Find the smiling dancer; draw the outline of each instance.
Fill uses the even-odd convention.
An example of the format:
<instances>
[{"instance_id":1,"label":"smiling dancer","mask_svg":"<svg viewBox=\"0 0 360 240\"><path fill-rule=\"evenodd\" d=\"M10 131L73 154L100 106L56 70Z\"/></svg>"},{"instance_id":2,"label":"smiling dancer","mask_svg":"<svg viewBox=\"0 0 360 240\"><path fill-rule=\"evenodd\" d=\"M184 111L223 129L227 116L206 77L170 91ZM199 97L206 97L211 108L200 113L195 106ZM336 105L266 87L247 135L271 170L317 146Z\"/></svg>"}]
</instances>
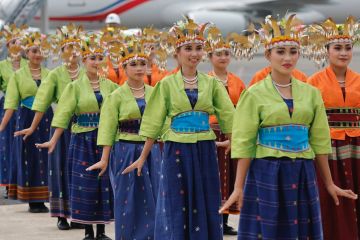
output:
<instances>
[{"instance_id":1,"label":"smiling dancer","mask_svg":"<svg viewBox=\"0 0 360 240\"><path fill-rule=\"evenodd\" d=\"M164 150L164 159L162 167L156 210L155 227L155 239L198 239L217 240L222 239L222 218L217 211L221 204L220 182L215 142L216 137L209 125L209 115L216 115L222 130L229 139L231 134L230 128L232 123L234 108L222 84L215 78L197 71L197 67L204 55L204 44L205 40L203 34L206 25L198 26L191 18L184 22L180 22L172 28L176 37L175 46L177 58L181 66L181 70L165 78L157 84L147 105L143 118L140 130L140 135L147 137L144 148L138 160L129 166L123 173L129 172L135 169L140 173L155 140L161 131L166 118L171 119L170 127L161 138L165 141Z\"/></svg>"},{"instance_id":2,"label":"smiling dancer","mask_svg":"<svg viewBox=\"0 0 360 240\"><path fill-rule=\"evenodd\" d=\"M49 135L50 127L50 121L53 115L51 108L45 114L43 119L40 123L38 129L25 141L20 137L15 137L12 149L12 164L17 168L16 175L13 179L9 186L9 197L21 200L29 203L29 211L33 213L48 212L48 208L43 203L48 200L48 156L46 152L36 150L35 143L39 141L46 141ZM18 113L18 118L16 124L16 130L27 128L31 125L32 120L35 113L31 110L36 93L42 81L48 74L49 70L41 66L44 56L48 55L50 51L49 46L39 32L27 34L22 35L22 43L29 62L24 67L20 69L13 75L8 84L6 94L4 107L6 110L0 126L0 130L4 129L21 102L21 106Z\"/></svg>"},{"instance_id":3,"label":"smiling dancer","mask_svg":"<svg viewBox=\"0 0 360 240\"><path fill-rule=\"evenodd\" d=\"M317 89L296 79L291 76L299 57L299 28L293 22L294 14L285 21L278 21L272 17L267 18L260 32L264 39L265 47L265 55L271 66L271 72L266 79L251 87L243 93L237 107L234 118L232 146L232 157L239 158L238 162L235 189L229 199L220 210L222 212L237 200L241 208L238 239L323 239L319 197L313 158L333 200L337 204L341 195L356 200L357 196L350 190L343 190L335 185L331 177L327 159L331 149L330 134L325 110L320 93Z\"/></svg>"},{"instance_id":4,"label":"smiling dancer","mask_svg":"<svg viewBox=\"0 0 360 240\"><path fill-rule=\"evenodd\" d=\"M23 67L27 64L25 59L21 57L23 52L20 45L21 42L20 39L25 29L25 27L18 28L14 25L9 26L5 25L3 29L2 33L6 40L6 45L8 52L8 58L0 62L0 91L6 96L6 89L9 81L14 72ZM11 164L10 160L12 151L11 152L11 148L13 141L13 134L15 127L16 119L14 115L13 115L6 128L0 134L0 186L6 186L6 193L5 197L7 197L8 187L10 180L10 176L16 174L11 172ZM5 97L1 95L0 102L0 118L3 119L4 109L4 101Z\"/></svg>"},{"instance_id":5,"label":"smiling dancer","mask_svg":"<svg viewBox=\"0 0 360 240\"><path fill-rule=\"evenodd\" d=\"M129 40L126 45L121 48L123 54L121 62L128 78L127 82L108 97L104 103L100 117L98 140L98 145L103 146L103 154L100 162L88 168L89 171L95 169L101 169L100 175L105 172L108 165L111 146L114 144L110 159L110 177L115 197L115 207L116 239L154 239L155 211L156 198L158 193L159 171L160 171L161 155L159 144L154 144L150 154L144 166L140 178L134 172L124 175L120 173L130 164L138 159L142 151L146 138L139 135L141 119L152 92L152 87L143 83L146 71L148 56L145 52L147 46L143 45L143 41L139 40Z\"/></svg>"},{"instance_id":6,"label":"smiling dancer","mask_svg":"<svg viewBox=\"0 0 360 240\"><path fill-rule=\"evenodd\" d=\"M84 73L83 68L79 65L80 55L80 42L79 35L82 30L82 27L75 27L73 23L58 29L57 36L59 39L58 45L61 52L56 54L60 54L64 64L52 70L40 86L35 98L32 110L36 112L34 118L30 127L19 131L15 132L15 136L23 135L24 140L33 134L41 121L45 113L49 108L53 102L57 104L65 87L70 83L78 78L81 78ZM68 127L64 132L59 141L54 152L49 155L48 170L49 168L49 190L50 216L58 218L57 227L61 230L67 230L71 228L66 219L70 217L68 194L68 189L69 185L67 169L67 162L66 162L70 139L70 130ZM75 228L81 227L77 224L72 222L72 227ZM54 131L53 127L50 136Z\"/></svg>"},{"instance_id":7,"label":"smiling dancer","mask_svg":"<svg viewBox=\"0 0 360 240\"><path fill-rule=\"evenodd\" d=\"M232 50L229 42L230 38L226 40L222 38L220 30L215 27L210 27L207 35L206 48L207 54L213 69L209 74L211 76L215 76L225 87L234 106L236 105L242 92L246 87L242 80L234 74L228 71L227 68L230 63L231 57L236 54ZM231 160L229 153L224 151L228 141L226 135L221 132L218 122L215 116L210 116L210 122L211 126L217 137L216 142L217 146L217 157L218 155L221 184L222 202L226 201L232 192L235 181L236 171L236 161ZM237 232L232 227L228 225L228 221L229 213L225 213L223 216L223 229L224 235L237 235ZM235 205L228 210L230 214L239 214L239 212Z\"/></svg>"},{"instance_id":8,"label":"smiling dancer","mask_svg":"<svg viewBox=\"0 0 360 240\"><path fill-rule=\"evenodd\" d=\"M329 123L332 143L332 153L329 157L329 165L335 184L341 187L351 189L356 192L360 191L360 90L360 75L352 70L348 66L351 62L353 51L353 46L356 40L360 40L360 28L353 17L349 17L344 25L337 25L330 19L324 22L320 25L315 25L311 27L313 35L322 36L322 42L317 38L310 38L312 43L320 47L311 52L316 53L323 53L322 58L328 60L329 66L313 75L309 79L309 83L317 88L321 91L327 114ZM327 192L327 187L324 182L319 181L319 187L323 227L324 231L324 239L334 240L347 239L360 239L360 230L358 220L360 216L360 207L359 202L346 199L341 200L339 206L335 206Z\"/></svg>"},{"instance_id":9,"label":"smiling dancer","mask_svg":"<svg viewBox=\"0 0 360 240\"><path fill-rule=\"evenodd\" d=\"M97 172L87 172L86 168L99 161L101 157L101 148L96 145L100 111L103 99L119 86L108 79L98 76L104 63L104 49L99 43L99 38L95 35L85 36L81 44L83 61L86 72L81 78L68 84L65 89L59 101L52 124L56 129L50 141L42 144L37 144L37 148L48 148L50 153L54 150L61 135L68 127L71 120L75 114L77 121L73 124L68 156L69 190L69 196L71 216L72 221L79 223L85 224L85 236L84 240L90 240L94 239L94 232L92 224L97 224L96 240L106 240L111 239L105 235L105 224L113 221L113 197L111 189L109 177L107 171L99 178Z\"/></svg>"}]
</instances>

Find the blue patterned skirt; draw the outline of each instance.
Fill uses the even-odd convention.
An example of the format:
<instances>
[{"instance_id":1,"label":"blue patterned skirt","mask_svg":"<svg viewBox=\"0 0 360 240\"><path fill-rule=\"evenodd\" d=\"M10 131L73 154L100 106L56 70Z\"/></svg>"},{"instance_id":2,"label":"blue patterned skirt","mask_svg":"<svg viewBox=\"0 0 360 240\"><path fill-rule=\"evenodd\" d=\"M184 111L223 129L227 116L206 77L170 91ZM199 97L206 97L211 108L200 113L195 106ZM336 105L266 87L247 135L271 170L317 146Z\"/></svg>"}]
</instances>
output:
<instances>
[{"instance_id":1,"label":"blue patterned skirt","mask_svg":"<svg viewBox=\"0 0 360 240\"><path fill-rule=\"evenodd\" d=\"M10 179L11 170L10 161L12 150L12 145L14 137L13 136L15 128L16 118L16 112L15 112L4 131L0 133L0 186L8 186ZM6 97L2 97L0 100L0 119L2 119L5 112L3 108L4 102L4 98Z\"/></svg>"},{"instance_id":2,"label":"blue patterned skirt","mask_svg":"<svg viewBox=\"0 0 360 240\"><path fill-rule=\"evenodd\" d=\"M101 224L108 223L113 220L113 196L108 171L103 176L99 177L99 170L91 171L86 171L86 168L100 161L102 153L102 148L97 146L97 130L83 133L72 133L70 143L68 157L69 189L69 195L71 215L71 220L75 222L86 224Z\"/></svg>"},{"instance_id":3,"label":"blue patterned skirt","mask_svg":"<svg viewBox=\"0 0 360 240\"><path fill-rule=\"evenodd\" d=\"M160 175L161 159L161 154L159 145L155 143L142 170L142 175L138 178L136 170L126 175L120 174L125 168L138 159L142 151L144 143L142 142L118 141L113 147L110 163L110 177L115 197L115 228L117 240L126 239L154 239L155 212L157 188Z\"/></svg>"},{"instance_id":4,"label":"blue patterned skirt","mask_svg":"<svg viewBox=\"0 0 360 240\"><path fill-rule=\"evenodd\" d=\"M67 157L70 141L71 133L69 129L65 129L63 133L58 141L53 153L49 155L48 167L49 169L49 180L48 178L49 186L49 195L50 209L50 213L52 217L63 217L68 218L70 217L69 200L69 181L68 179L69 175L67 169ZM53 134L55 129L53 127L51 130L51 137Z\"/></svg>"},{"instance_id":5,"label":"blue patterned skirt","mask_svg":"<svg viewBox=\"0 0 360 240\"><path fill-rule=\"evenodd\" d=\"M288 239L311 240L323 239L321 220L319 196L318 192L314 162L308 159L298 159L292 160L288 158L268 158L264 159L256 159L252 160L248 173L244 190L244 197L243 206L241 210L238 234L238 240L263 239Z\"/></svg>"},{"instance_id":6,"label":"blue patterned skirt","mask_svg":"<svg viewBox=\"0 0 360 240\"><path fill-rule=\"evenodd\" d=\"M35 143L42 143L49 140L50 129L50 125L53 114L52 109L50 108L45 114L36 131L24 141L22 136L14 137L12 149L11 166L12 170L11 171L9 190L9 198L18 199L27 202L41 202L48 201L48 155L47 150L39 149L35 148ZM16 131L30 127L34 117L35 113L31 110L25 107L20 107L19 110L16 121Z\"/></svg>"},{"instance_id":7,"label":"blue patterned skirt","mask_svg":"<svg viewBox=\"0 0 360 240\"><path fill-rule=\"evenodd\" d=\"M216 148L214 141L200 141L196 143L188 143L166 142L164 148L164 158L160 177L159 192L156 209L155 230L155 239L188 240L223 240L222 217L218 212L221 204L220 182Z\"/></svg>"}]
</instances>

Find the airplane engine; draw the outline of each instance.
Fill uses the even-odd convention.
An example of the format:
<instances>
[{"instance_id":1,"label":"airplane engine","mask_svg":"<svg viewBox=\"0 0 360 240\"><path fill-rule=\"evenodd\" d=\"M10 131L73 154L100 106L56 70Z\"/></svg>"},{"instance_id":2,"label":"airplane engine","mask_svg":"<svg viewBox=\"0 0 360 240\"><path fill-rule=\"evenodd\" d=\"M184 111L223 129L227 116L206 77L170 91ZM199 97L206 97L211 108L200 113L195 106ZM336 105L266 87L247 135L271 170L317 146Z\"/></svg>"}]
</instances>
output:
<instances>
[{"instance_id":1,"label":"airplane engine","mask_svg":"<svg viewBox=\"0 0 360 240\"><path fill-rule=\"evenodd\" d=\"M217 27L222 30L222 34L227 34L230 32L237 32L239 33L245 29L246 29L249 22L246 13L239 12L225 11L204 10L200 11L196 11L190 12L186 15L195 20L195 22L202 23L210 22L216 24Z\"/></svg>"}]
</instances>

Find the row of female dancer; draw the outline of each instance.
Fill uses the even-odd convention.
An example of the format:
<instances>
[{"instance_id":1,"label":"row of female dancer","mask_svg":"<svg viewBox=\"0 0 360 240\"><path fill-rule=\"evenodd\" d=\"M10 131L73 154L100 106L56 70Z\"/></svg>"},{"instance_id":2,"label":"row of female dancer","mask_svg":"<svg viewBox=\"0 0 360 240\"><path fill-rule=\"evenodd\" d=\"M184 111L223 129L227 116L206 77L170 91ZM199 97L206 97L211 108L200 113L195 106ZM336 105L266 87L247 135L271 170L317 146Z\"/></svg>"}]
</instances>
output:
<instances>
[{"instance_id":1,"label":"row of female dancer","mask_svg":"<svg viewBox=\"0 0 360 240\"><path fill-rule=\"evenodd\" d=\"M223 240L223 232L234 233L227 223L227 213L240 213L238 239L360 239L359 204L355 192L359 192L360 174L360 75L348 68L355 41L359 40L360 26L351 16L343 25L336 25L330 18L321 25L298 27L293 15L286 21L278 21L270 16L256 33L264 47L269 66L256 74L247 89L242 81L227 69L235 45L219 37L215 28L205 37L206 25L199 25L189 19L178 23L170 30L168 48L172 49L179 66L171 72L164 72L155 66L160 49L144 50L150 44L132 39L116 46L113 36L105 45L98 42L95 36L80 37L78 28L64 26L60 32L59 45L65 64L50 71L41 66L46 45L39 34L26 34L15 27L5 32L10 57L0 63L1 89L5 94L2 103L4 111L0 127L1 137L1 184L7 186L9 196L29 203L29 211L33 213L49 211L44 204L49 199L51 217L58 217L58 229L69 229L69 218L73 227L85 227L85 240L110 238L105 235L105 225L115 219L116 239L207 240ZM294 68L304 47L312 50L307 57L319 60L319 56L330 64L309 78ZM206 53L213 66L213 70L207 75L196 70ZM237 45L248 54L256 49L256 40L249 33L246 45ZM119 67L108 59L116 52L121 52ZM28 60L21 59L21 45ZM58 103L53 115L51 103ZM102 67L107 60L106 76ZM96 223L96 235L92 228Z\"/></svg>"}]
</instances>

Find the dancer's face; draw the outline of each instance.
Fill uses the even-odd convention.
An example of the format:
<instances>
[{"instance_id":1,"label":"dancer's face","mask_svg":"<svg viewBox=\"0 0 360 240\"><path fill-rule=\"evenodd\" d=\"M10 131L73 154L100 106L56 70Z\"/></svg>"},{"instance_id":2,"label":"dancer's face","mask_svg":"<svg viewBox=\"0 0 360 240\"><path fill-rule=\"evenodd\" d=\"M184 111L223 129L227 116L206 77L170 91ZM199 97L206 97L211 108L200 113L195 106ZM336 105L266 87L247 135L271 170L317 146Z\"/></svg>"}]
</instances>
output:
<instances>
[{"instance_id":1,"label":"dancer's face","mask_svg":"<svg viewBox=\"0 0 360 240\"><path fill-rule=\"evenodd\" d=\"M201 44L191 43L180 47L177 51L177 57L178 61L181 66L194 67L196 67L200 62L201 61L204 54L203 45Z\"/></svg>"},{"instance_id":2,"label":"dancer's face","mask_svg":"<svg viewBox=\"0 0 360 240\"><path fill-rule=\"evenodd\" d=\"M299 51L297 47L291 46L284 46L280 47L276 47L272 49L265 52L265 55L269 62L272 69L284 75L289 74L293 71L296 66L297 62L299 58Z\"/></svg>"},{"instance_id":3,"label":"dancer's face","mask_svg":"<svg viewBox=\"0 0 360 240\"><path fill-rule=\"evenodd\" d=\"M147 61L143 60L133 60L135 61L131 61L124 67L126 75L127 75L129 79L136 81L143 81L146 71L147 65Z\"/></svg>"},{"instance_id":4,"label":"dancer's face","mask_svg":"<svg viewBox=\"0 0 360 240\"><path fill-rule=\"evenodd\" d=\"M43 59L43 57L41 53L40 48L37 46L33 46L26 50L26 54L28 59L31 64L36 65L40 65Z\"/></svg>"},{"instance_id":5,"label":"dancer's face","mask_svg":"<svg viewBox=\"0 0 360 240\"><path fill-rule=\"evenodd\" d=\"M213 66L222 69L226 69L230 63L231 55L229 50L224 50L220 51L216 51L210 54L210 60Z\"/></svg>"},{"instance_id":6,"label":"dancer's face","mask_svg":"<svg viewBox=\"0 0 360 240\"><path fill-rule=\"evenodd\" d=\"M91 74L96 74L101 70L100 68L104 61L104 57L101 55L91 55L87 57L86 57L84 61L84 65L86 69L87 72Z\"/></svg>"},{"instance_id":7,"label":"dancer's face","mask_svg":"<svg viewBox=\"0 0 360 240\"><path fill-rule=\"evenodd\" d=\"M346 68L350 63L353 55L352 44L350 43L332 43L326 48L328 48L328 52L327 52L330 65L340 68Z\"/></svg>"}]
</instances>

